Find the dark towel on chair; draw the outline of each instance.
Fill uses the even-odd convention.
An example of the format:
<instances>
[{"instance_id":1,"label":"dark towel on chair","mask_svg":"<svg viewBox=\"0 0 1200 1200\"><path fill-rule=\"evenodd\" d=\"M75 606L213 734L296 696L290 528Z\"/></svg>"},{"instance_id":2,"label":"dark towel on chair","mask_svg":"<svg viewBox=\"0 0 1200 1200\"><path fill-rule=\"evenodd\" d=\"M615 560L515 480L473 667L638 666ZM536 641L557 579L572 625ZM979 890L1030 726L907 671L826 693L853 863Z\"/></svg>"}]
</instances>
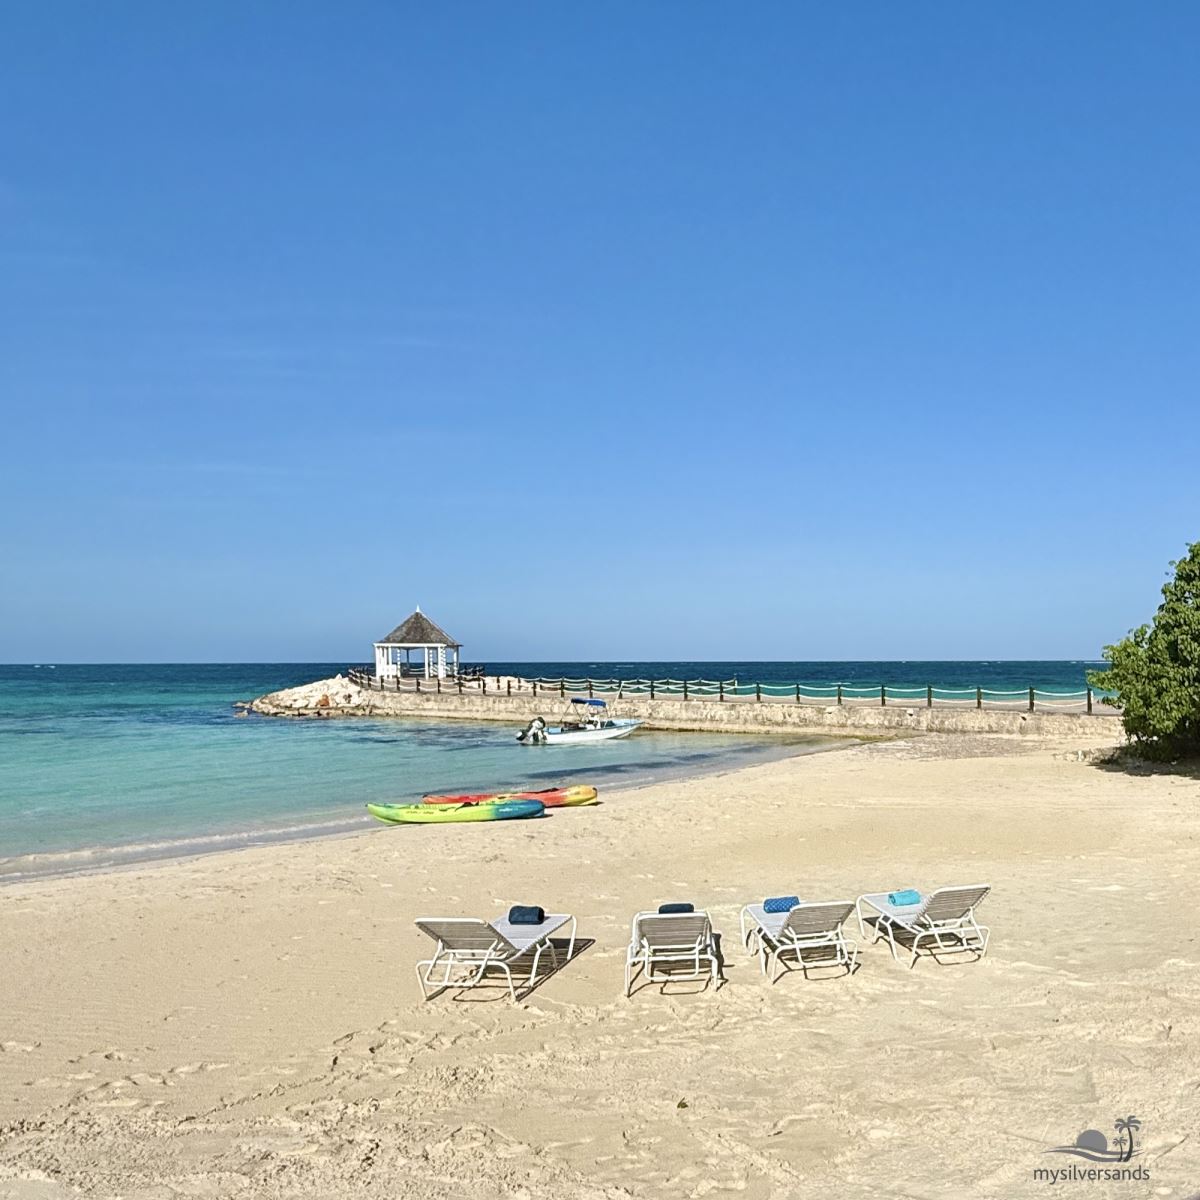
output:
<instances>
[{"instance_id":1,"label":"dark towel on chair","mask_svg":"<svg viewBox=\"0 0 1200 1200\"><path fill-rule=\"evenodd\" d=\"M522 906L518 905L510 908L508 919L512 925L539 925L545 921L545 912L541 907L533 906Z\"/></svg>"},{"instance_id":2,"label":"dark towel on chair","mask_svg":"<svg viewBox=\"0 0 1200 1200\"><path fill-rule=\"evenodd\" d=\"M775 914L788 912L799 904L799 898L795 896L769 897L763 902L763 911L768 914Z\"/></svg>"},{"instance_id":3,"label":"dark towel on chair","mask_svg":"<svg viewBox=\"0 0 1200 1200\"><path fill-rule=\"evenodd\" d=\"M658 909L658 914L685 914L694 912L694 904L686 902L677 902L675 903L668 903L660 905Z\"/></svg>"}]
</instances>

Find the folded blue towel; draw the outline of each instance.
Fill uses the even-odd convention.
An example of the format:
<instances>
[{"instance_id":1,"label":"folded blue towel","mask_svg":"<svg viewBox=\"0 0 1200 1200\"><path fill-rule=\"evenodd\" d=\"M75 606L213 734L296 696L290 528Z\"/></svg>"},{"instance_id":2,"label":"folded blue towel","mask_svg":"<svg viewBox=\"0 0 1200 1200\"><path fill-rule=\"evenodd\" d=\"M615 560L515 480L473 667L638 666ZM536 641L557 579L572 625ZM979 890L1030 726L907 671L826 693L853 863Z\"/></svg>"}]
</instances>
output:
<instances>
[{"instance_id":1,"label":"folded blue towel","mask_svg":"<svg viewBox=\"0 0 1200 1200\"><path fill-rule=\"evenodd\" d=\"M769 897L763 901L763 911L768 914L775 914L788 912L800 903L798 896Z\"/></svg>"},{"instance_id":2,"label":"folded blue towel","mask_svg":"<svg viewBox=\"0 0 1200 1200\"><path fill-rule=\"evenodd\" d=\"M508 916L509 922L514 925L539 925L545 921L545 912L541 907L533 906L518 906L511 907Z\"/></svg>"},{"instance_id":3,"label":"folded blue towel","mask_svg":"<svg viewBox=\"0 0 1200 1200\"><path fill-rule=\"evenodd\" d=\"M659 905L658 914L685 914L694 912L694 904L686 902L676 902Z\"/></svg>"},{"instance_id":4,"label":"folded blue towel","mask_svg":"<svg viewBox=\"0 0 1200 1200\"><path fill-rule=\"evenodd\" d=\"M888 902L894 906L906 906L915 905L921 902L922 897L919 891L910 888L889 893L888 898Z\"/></svg>"}]
</instances>

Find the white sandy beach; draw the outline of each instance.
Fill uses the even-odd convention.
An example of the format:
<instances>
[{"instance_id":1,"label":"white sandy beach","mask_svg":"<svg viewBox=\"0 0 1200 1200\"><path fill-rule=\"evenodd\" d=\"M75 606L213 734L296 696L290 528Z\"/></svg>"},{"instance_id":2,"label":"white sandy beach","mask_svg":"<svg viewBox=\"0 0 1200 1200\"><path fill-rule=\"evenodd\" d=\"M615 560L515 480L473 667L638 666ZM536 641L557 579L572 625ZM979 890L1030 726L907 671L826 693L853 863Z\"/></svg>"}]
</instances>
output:
<instances>
[{"instance_id":1,"label":"white sandy beach","mask_svg":"<svg viewBox=\"0 0 1200 1200\"><path fill-rule=\"evenodd\" d=\"M0 889L0 1196L33 1200L88 1195L146 1200L180 1196L547 1197L1033 1197L1056 1191L1032 1172L1068 1161L1047 1151L1129 1113L1140 1117L1147 1182L1058 1186L1089 1194L1189 1196L1200 1189L1200 939L1192 913L1200 896L1200 784L1193 777L1128 774L1067 759L1065 748L1005 737L931 737L860 746L602 798L599 808L558 811L538 822L376 830L357 836L259 848L87 877L23 883ZM992 950L983 962L896 964L883 944L865 946L857 975L818 979L791 973L771 987L737 943L740 905L792 890L809 899L853 898L861 892L979 881L995 885L980 915L992 928ZM428 948L411 923L418 914L499 916L515 901L576 913L583 947L576 959L516 1006L497 990L421 1003L412 964ZM682 984L621 997L623 954L632 912L682 898L708 908L723 939L727 984L714 995Z\"/></svg>"}]
</instances>

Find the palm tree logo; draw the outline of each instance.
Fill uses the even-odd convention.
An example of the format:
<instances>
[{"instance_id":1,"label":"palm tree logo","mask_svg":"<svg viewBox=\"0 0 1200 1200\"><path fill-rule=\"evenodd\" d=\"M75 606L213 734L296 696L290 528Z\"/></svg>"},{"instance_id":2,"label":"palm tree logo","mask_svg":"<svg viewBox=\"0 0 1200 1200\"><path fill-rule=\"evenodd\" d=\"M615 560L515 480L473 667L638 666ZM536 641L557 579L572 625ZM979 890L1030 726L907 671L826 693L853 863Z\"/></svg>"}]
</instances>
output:
<instances>
[{"instance_id":1,"label":"palm tree logo","mask_svg":"<svg viewBox=\"0 0 1200 1200\"><path fill-rule=\"evenodd\" d=\"M1095 1162L1123 1163L1129 1162L1136 1152L1136 1134L1142 1123L1135 1115L1116 1118L1114 1123L1117 1136L1110 1142L1104 1133L1095 1129L1083 1130L1071 1145L1052 1148L1048 1153L1068 1154Z\"/></svg>"},{"instance_id":2,"label":"palm tree logo","mask_svg":"<svg viewBox=\"0 0 1200 1200\"><path fill-rule=\"evenodd\" d=\"M1135 1131L1140 1128L1141 1122L1136 1116L1131 1115L1123 1118L1119 1116L1115 1121L1115 1128L1118 1134L1117 1145L1123 1150L1123 1156L1119 1161L1128 1162L1133 1155L1135 1144Z\"/></svg>"}]
</instances>

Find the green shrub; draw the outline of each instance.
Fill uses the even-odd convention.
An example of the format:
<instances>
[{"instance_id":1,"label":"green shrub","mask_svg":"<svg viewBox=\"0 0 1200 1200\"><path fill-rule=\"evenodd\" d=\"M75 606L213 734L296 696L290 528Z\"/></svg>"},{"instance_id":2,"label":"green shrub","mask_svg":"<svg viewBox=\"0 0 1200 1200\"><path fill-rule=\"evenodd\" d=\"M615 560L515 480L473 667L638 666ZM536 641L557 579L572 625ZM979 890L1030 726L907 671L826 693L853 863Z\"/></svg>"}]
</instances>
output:
<instances>
[{"instance_id":1,"label":"green shrub","mask_svg":"<svg viewBox=\"0 0 1200 1200\"><path fill-rule=\"evenodd\" d=\"M1116 693L1103 702L1121 707L1125 731L1142 755L1163 760L1200 754L1200 542L1190 545L1187 557L1171 564L1175 577L1162 588L1163 599L1151 624L1135 629L1125 639L1104 649L1104 657L1111 665L1109 670L1088 673L1089 685Z\"/></svg>"}]
</instances>

